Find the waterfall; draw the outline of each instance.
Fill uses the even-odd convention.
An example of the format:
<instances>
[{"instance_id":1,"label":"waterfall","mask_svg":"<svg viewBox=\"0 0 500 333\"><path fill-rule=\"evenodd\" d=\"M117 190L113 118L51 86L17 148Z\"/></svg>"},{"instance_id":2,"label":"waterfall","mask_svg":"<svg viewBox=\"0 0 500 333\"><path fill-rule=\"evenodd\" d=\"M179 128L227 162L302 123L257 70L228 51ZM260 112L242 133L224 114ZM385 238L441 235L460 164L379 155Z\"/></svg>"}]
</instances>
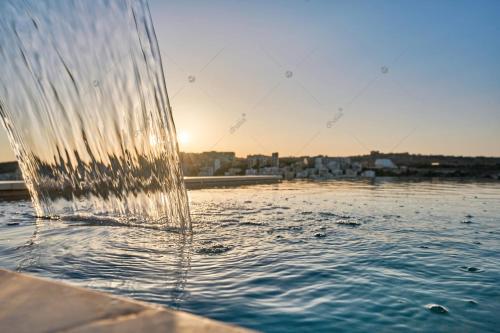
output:
<instances>
[{"instance_id":1,"label":"waterfall","mask_svg":"<svg viewBox=\"0 0 500 333\"><path fill-rule=\"evenodd\" d=\"M53 217L112 219L121 223L177 229L184 231L191 229L188 201L180 163L175 128L168 98L160 52L148 6L146 0L93 0L19 1L14 0L0 2L0 115L17 158L38 216Z\"/></svg>"}]
</instances>

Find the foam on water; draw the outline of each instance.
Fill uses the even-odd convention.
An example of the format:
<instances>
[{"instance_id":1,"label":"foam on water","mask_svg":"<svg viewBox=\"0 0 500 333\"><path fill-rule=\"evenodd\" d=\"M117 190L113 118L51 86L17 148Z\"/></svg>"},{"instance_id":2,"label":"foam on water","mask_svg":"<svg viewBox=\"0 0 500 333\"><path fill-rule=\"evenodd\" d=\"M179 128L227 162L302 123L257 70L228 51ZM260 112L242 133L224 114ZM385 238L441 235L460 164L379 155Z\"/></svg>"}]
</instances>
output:
<instances>
[{"instance_id":1,"label":"foam on water","mask_svg":"<svg viewBox=\"0 0 500 333\"><path fill-rule=\"evenodd\" d=\"M112 1L1 1L0 7L0 114L31 194L37 216L68 216L84 214L113 218L120 222L170 227L185 230L190 229L189 209L179 161L177 140L166 88L161 59L154 29L146 2L141 0Z\"/></svg>"}]
</instances>

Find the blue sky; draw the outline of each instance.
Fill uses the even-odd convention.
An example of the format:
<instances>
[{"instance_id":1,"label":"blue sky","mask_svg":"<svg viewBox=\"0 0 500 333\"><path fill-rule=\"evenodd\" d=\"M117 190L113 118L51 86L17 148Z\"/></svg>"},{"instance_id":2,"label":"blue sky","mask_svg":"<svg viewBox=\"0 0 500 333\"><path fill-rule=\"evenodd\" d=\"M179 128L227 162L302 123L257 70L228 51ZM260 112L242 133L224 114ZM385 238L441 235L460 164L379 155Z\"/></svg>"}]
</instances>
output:
<instances>
[{"instance_id":1,"label":"blue sky","mask_svg":"<svg viewBox=\"0 0 500 333\"><path fill-rule=\"evenodd\" d=\"M181 138L181 150L198 152L209 150L231 150L240 155L278 151L283 155L316 154L341 155L363 154L373 150L441 154L500 156L500 7L500 1L321 1L317 0L249 1L170 1L150 0L150 7L163 56L168 88L177 128ZM0 160L13 159L3 129L0 138Z\"/></svg>"}]
</instances>

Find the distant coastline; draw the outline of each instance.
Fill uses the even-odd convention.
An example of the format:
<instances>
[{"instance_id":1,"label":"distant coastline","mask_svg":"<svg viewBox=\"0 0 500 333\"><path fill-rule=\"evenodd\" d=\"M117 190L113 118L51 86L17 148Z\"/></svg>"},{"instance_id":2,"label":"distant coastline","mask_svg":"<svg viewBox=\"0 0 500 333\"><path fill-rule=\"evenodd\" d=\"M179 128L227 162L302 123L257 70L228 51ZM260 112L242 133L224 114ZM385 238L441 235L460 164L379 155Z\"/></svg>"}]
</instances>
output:
<instances>
[{"instance_id":1,"label":"distant coastline","mask_svg":"<svg viewBox=\"0 0 500 333\"><path fill-rule=\"evenodd\" d=\"M354 178L394 177L413 179L428 178L467 178L500 180L500 157L474 157L412 154L408 153L382 153L378 151L373 151L369 154L346 157L332 157L324 155L292 157L279 157L278 152L271 155L256 154L237 158L234 152L212 152L192 153L180 152L184 176L225 176L248 175L279 175L286 179L331 179ZM0 163L0 180L21 180L22 176L17 161Z\"/></svg>"},{"instance_id":2,"label":"distant coastline","mask_svg":"<svg viewBox=\"0 0 500 333\"><path fill-rule=\"evenodd\" d=\"M425 178L433 177L452 178L470 178L493 179L498 180L500 176L500 157L473 157L434 155L427 155L404 153L382 153L378 151L373 151L369 154L346 157L331 157L326 155L291 157L280 157L278 152L268 155L249 155L244 158L236 157L233 152L217 152L213 151L201 153L181 153L181 157L184 173L188 176L246 175L280 175L285 179L324 179L365 177L363 178L386 177L402 177Z\"/></svg>"}]
</instances>

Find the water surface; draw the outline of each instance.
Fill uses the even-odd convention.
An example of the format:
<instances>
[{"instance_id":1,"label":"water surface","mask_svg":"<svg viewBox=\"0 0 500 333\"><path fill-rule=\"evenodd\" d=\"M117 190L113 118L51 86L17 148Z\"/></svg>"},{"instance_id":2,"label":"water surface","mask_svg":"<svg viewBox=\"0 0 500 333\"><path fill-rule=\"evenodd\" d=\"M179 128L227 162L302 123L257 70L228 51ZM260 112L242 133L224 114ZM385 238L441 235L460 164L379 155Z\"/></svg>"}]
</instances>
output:
<instances>
[{"instance_id":1,"label":"water surface","mask_svg":"<svg viewBox=\"0 0 500 333\"><path fill-rule=\"evenodd\" d=\"M500 325L500 183L460 181L400 181L379 180L371 181L285 182L281 184L189 191L194 234L185 235L152 229L128 227L107 223L34 219L31 202L0 202L0 266L155 303L268 332L310 331L315 332L419 331L438 332L495 332Z\"/></svg>"}]
</instances>

